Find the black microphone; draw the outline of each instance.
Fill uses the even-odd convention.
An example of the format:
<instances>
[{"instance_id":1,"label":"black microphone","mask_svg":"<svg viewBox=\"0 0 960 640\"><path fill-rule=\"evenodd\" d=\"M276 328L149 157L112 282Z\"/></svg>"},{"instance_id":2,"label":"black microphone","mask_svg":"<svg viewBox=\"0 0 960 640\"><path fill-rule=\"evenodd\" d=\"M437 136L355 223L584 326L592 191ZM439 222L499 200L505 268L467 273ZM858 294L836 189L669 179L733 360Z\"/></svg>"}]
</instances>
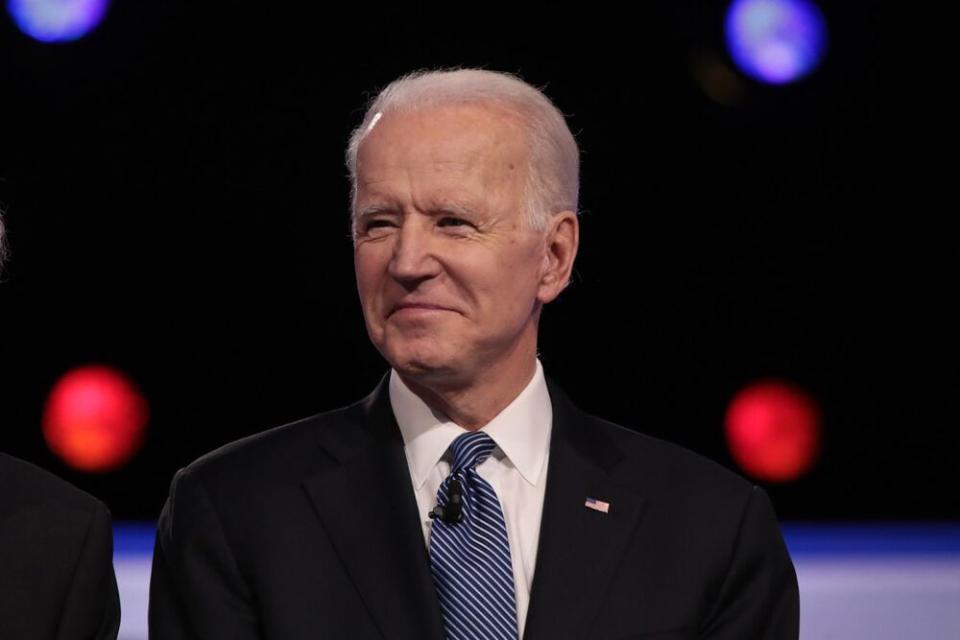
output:
<instances>
[{"instance_id":1,"label":"black microphone","mask_svg":"<svg viewBox=\"0 0 960 640\"><path fill-rule=\"evenodd\" d=\"M459 481L456 477L451 477L447 493L447 503L445 507L438 504L433 509L428 515L432 519L439 519L448 524L454 524L462 522L463 518L462 507L462 487Z\"/></svg>"}]
</instances>

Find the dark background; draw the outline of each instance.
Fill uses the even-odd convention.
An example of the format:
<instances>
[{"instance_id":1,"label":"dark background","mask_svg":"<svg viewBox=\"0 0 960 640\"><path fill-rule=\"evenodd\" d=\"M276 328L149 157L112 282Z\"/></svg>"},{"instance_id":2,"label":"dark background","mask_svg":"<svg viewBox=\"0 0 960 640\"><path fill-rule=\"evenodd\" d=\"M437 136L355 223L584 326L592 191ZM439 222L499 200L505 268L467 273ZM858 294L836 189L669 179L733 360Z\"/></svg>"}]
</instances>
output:
<instances>
[{"instance_id":1,"label":"dark background","mask_svg":"<svg viewBox=\"0 0 960 640\"><path fill-rule=\"evenodd\" d=\"M13 257L0 292L0 448L44 466L105 500L119 519L156 517L175 469L230 440L359 398L373 387L387 367L366 338L353 278L343 148L369 94L404 72L423 67L466 65L516 72L545 90L566 114L582 148L582 245L573 286L543 316L540 351L545 368L587 411L679 443L733 467L721 433L724 409L735 391L757 378L782 377L806 388L821 402L826 430L822 457L810 473L792 484L768 487L783 519L942 519L959 517L955 326L948 313L955 293L951 234L931 222L932 188L941 180L915 145L922 118L896 23L876 9L828 2L829 51L822 67L806 81L780 88L738 80L739 99L721 105L701 85L702 69L726 64L721 31L724 3L678 2L640 4L629 13L587 4L574 13L544 4L340 8L337 15L307 6L116 2L97 31L77 43L52 46L31 41L0 15L0 205L5 209ZM128 467L99 476L72 472L46 450L39 427L45 395L66 369L91 362L110 363L129 373L146 392L152 411L146 445Z\"/></svg>"}]
</instances>

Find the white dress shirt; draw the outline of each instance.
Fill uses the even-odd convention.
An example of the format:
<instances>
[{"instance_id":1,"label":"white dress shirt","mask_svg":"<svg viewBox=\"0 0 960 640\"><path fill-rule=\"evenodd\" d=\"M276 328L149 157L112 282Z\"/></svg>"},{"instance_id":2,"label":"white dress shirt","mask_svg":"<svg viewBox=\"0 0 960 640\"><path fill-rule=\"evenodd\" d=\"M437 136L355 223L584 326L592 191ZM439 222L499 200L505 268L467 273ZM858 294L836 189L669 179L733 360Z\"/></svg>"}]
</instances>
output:
<instances>
[{"instance_id":1,"label":"white dress shirt","mask_svg":"<svg viewBox=\"0 0 960 640\"><path fill-rule=\"evenodd\" d=\"M490 483L499 498L505 521L513 568L519 637L523 636L536 557L543 504L552 420L552 408L541 364L537 361L534 376L521 393L482 429L497 445L489 458L476 467L478 474ZM430 407L405 385L396 371L392 371L389 386L390 401L403 438L406 456L428 550L432 521L427 515L436 503L437 491L450 472L450 457L447 451L455 438L467 431Z\"/></svg>"}]
</instances>

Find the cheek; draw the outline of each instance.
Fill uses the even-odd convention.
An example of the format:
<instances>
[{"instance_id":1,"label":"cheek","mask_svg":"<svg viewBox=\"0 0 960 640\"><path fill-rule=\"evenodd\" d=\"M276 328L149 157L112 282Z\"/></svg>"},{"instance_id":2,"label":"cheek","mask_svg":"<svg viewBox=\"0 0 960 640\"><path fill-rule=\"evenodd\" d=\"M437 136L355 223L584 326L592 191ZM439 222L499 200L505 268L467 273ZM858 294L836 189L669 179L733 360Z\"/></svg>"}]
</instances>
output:
<instances>
[{"instance_id":1,"label":"cheek","mask_svg":"<svg viewBox=\"0 0 960 640\"><path fill-rule=\"evenodd\" d=\"M511 252L500 261L499 271L502 275L506 288L510 288L518 297L523 298L534 293L539 285L539 276L542 265L542 252L538 251L539 245L532 243L522 243L518 241Z\"/></svg>"},{"instance_id":2,"label":"cheek","mask_svg":"<svg viewBox=\"0 0 960 640\"><path fill-rule=\"evenodd\" d=\"M485 279L484 296L489 306L489 312L500 317L502 321L511 323L519 315L525 316L530 310L534 302L538 289L538 258L531 254L525 253L520 255L504 256L491 267Z\"/></svg>"},{"instance_id":3,"label":"cheek","mask_svg":"<svg viewBox=\"0 0 960 640\"><path fill-rule=\"evenodd\" d=\"M385 267L381 267L375 255L356 253L355 258L355 273L360 300L365 312L370 310L377 305L379 293L382 287L383 277Z\"/></svg>"}]
</instances>

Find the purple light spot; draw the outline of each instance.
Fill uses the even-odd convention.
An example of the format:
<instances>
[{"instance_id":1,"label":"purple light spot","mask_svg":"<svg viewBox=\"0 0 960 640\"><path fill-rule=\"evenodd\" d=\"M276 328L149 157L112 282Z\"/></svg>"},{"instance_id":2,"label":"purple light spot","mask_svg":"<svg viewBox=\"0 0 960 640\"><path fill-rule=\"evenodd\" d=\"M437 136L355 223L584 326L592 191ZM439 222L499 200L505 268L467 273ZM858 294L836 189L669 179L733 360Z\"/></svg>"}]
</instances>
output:
<instances>
[{"instance_id":1,"label":"purple light spot","mask_svg":"<svg viewBox=\"0 0 960 640\"><path fill-rule=\"evenodd\" d=\"M29 36L39 41L49 43L71 41L81 38L97 26L106 13L109 0L7 0L7 9L19 29Z\"/></svg>"},{"instance_id":2,"label":"purple light spot","mask_svg":"<svg viewBox=\"0 0 960 640\"><path fill-rule=\"evenodd\" d=\"M727 12L725 24L725 33L728 50L735 64L746 74L760 81L775 84L792 82L810 73L819 63L822 58L826 43L826 30L824 18L817 6L807 0L734 0Z\"/></svg>"}]
</instances>

